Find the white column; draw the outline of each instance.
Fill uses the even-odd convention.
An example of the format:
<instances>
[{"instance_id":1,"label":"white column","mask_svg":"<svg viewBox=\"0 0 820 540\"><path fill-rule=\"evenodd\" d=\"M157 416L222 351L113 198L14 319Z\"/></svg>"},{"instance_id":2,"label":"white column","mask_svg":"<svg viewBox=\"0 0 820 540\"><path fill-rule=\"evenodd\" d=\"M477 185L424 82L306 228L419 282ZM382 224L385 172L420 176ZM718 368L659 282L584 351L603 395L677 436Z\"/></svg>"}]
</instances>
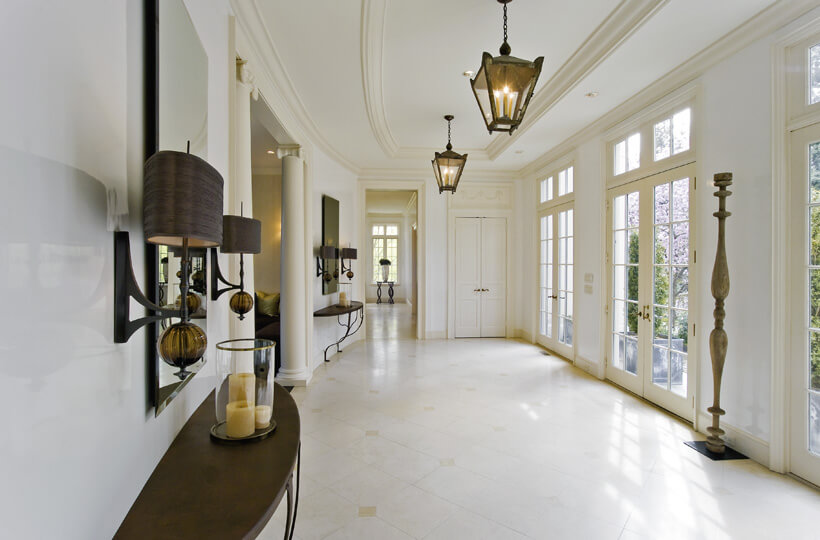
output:
<instances>
[{"instance_id":1,"label":"white column","mask_svg":"<svg viewBox=\"0 0 820 540\"><path fill-rule=\"evenodd\" d=\"M282 196L281 271L280 335L282 339L281 364L277 380L285 384L303 385L307 382L306 317L307 293L305 277L307 271L304 252L305 240L304 214L305 204L304 166L299 146L282 146L277 149L277 155L282 161Z\"/></svg>"},{"instance_id":2,"label":"white column","mask_svg":"<svg viewBox=\"0 0 820 540\"><path fill-rule=\"evenodd\" d=\"M235 120L234 163L235 168L231 185L229 206L232 215L240 215L240 211L247 217L253 217L252 194L251 126L250 99L258 99L258 91L254 83L254 77L245 60L236 60ZM232 338L243 338L254 337L255 331L254 312L247 314L242 322L235 313L229 311L231 334ZM239 254L222 256L220 263L228 259L228 279L233 283L239 283ZM253 255L244 255L245 290L254 295ZM236 293L230 292L222 296L228 298Z\"/></svg>"}]
</instances>

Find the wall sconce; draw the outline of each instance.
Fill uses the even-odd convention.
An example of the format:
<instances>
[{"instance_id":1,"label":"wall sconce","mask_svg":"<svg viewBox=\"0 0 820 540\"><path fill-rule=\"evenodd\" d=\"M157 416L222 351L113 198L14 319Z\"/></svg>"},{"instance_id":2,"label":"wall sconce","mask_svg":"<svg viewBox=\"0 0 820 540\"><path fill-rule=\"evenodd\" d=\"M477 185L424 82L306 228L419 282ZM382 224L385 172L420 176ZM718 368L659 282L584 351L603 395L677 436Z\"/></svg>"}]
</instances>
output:
<instances>
[{"instance_id":1,"label":"wall sconce","mask_svg":"<svg viewBox=\"0 0 820 540\"><path fill-rule=\"evenodd\" d=\"M258 254L261 250L261 222L255 219L232 215L224 215L223 220L223 241L219 251L228 254L240 254L239 284L233 284L226 280L220 271L216 247L211 249L211 262L212 266L211 281L211 300L217 300L222 294L231 290L239 290L231 297L229 305L231 310L239 316L239 320L243 320L245 313L250 312L254 304L253 296L244 290L244 254ZM220 282L228 286L218 289Z\"/></svg>"},{"instance_id":2,"label":"wall sconce","mask_svg":"<svg viewBox=\"0 0 820 540\"><path fill-rule=\"evenodd\" d=\"M341 268L342 272L346 272L347 279L352 279L354 276L351 266L349 262L345 266L345 259L349 260L348 261L357 259L357 248L341 248L340 253L341 264Z\"/></svg>"},{"instance_id":3,"label":"wall sconce","mask_svg":"<svg viewBox=\"0 0 820 540\"><path fill-rule=\"evenodd\" d=\"M329 282L334 278L338 278L338 270L335 271L333 275L326 271L326 265L325 261L330 260L334 260L338 258L337 248L330 246L320 246L319 255L317 258L317 276L323 276L324 281Z\"/></svg>"},{"instance_id":4,"label":"wall sconce","mask_svg":"<svg viewBox=\"0 0 820 540\"><path fill-rule=\"evenodd\" d=\"M218 246L222 240L223 178L213 167L197 156L175 151L159 151L149 158L144 165L143 216L145 242L182 248L180 291L183 299L188 299L190 265L189 248ZM176 375L182 380L188 375L186 368L200 359L205 352L207 340L204 330L189 321L188 301L182 301L179 309L167 309L152 303L141 291L134 275L130 251L129 232L117 231L114 237L115 274L114 279L114 342L125 343L136 330L149 323L168 318L179 318L180 322L170 325L159 338L159 353L165 362L180 369ZM135 320L130 320L130 302L132 298L149 310L149 315Z\"/></svg>"}]
</instances>

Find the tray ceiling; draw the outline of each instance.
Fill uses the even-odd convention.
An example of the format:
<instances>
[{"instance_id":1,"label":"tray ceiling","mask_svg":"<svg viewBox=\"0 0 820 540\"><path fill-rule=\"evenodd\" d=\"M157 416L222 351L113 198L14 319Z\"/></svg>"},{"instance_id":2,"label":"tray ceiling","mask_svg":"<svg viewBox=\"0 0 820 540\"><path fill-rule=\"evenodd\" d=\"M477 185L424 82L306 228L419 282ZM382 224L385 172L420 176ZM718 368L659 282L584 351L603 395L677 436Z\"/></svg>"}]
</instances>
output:
<instances>
[{"instance_id":1,"label":"tray ceiling","mask_svg":"<svg viewBox=\"0 0 820 540\"><path fill-rule=\"evenodd\" d=\"M293 87L304 112L329 149L360 169L428 169L432 153L446 144L445 114L453 113L453 149L469 153L474 169L517 171L775 2L771 0L622 0L586 0L580 3L563 0L519 0L509 5L509 41L515 56L530 59L543 54L544 67L524 124L514 136L486 133L464 70L476 70L483 50L496 54L502 38L501 7L495 0L311 0L309 10L304 2L250 0L267 31L267 37ZM594 100L583 96L590 91L599 92Z\"/></svg>"}]
</instances>

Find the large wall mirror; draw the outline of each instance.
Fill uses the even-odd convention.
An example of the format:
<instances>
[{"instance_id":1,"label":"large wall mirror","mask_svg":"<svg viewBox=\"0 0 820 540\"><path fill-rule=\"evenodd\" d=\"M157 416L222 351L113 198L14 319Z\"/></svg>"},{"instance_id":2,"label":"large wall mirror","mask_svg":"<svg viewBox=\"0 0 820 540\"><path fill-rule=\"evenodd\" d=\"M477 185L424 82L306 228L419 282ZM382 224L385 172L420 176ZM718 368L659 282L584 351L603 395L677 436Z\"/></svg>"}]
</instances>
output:
<instances>
[{"instance_id":1,"label":"large wall mirror","mask_svg":"<svg viewBox=\"0 0 820 540\"><path fill-rule=\"evenodd\" d=\"M183 0L145 0L146 18L146 138L145 142L146 158L158 150L187 151L190 142L190 152L207 160L208 59ZM158 356L156 348L159 335L173 321L167 320L149 326L147 333L149 403L155 408L155 414L159 414L201 368L206 358L184 368L168 365ZM178 306L181 302L179 285L181 276L180 250L172 247L146 244L146 289L153 297L149 299L161 306ZM192 322L199 325L207 332L207 272L205 250L191 250L188 304Z\"/></svg>"},{"instance_id":2,"label":"large wall mirror","mask_svg":"<svg viewBox=\"0 0 820 540\"><path fill-rule=\"evenodd\" d=\"M339 201L332 197L323 194L322 201L322 246L332 246L338 250L339 246ZM332 278L328 281L323 280L323 296L337 292L340 274L338 266L338 258L333 259L325 259L323 262L325 270Z\"/></svg>"}]
</instances>

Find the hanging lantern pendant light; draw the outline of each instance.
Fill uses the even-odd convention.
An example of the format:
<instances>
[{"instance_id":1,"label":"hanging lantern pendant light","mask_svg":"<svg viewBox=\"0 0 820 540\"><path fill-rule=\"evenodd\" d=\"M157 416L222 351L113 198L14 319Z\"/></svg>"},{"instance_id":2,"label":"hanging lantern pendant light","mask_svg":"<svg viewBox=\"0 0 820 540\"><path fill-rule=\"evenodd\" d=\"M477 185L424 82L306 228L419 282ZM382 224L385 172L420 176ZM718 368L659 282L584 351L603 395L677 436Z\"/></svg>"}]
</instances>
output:
<instances>
[{"instance_id":1,"label":"hanging lantern pendant light","mask_svg":"<svg viewBox=\"0 0 820 540\"><path fill-rule=\"evenodd\" d=\"M454 119L454 115L445 115L444 118L448 123L448 142L445 151L441 153L436 152L432 163L435 175L439 188L439 192L449 191L455 193L460 178L467 159L467 154L462 155L452 151L450 122Z\"/></svg>"},{"instance_id":2,"label":"hanging lantern pendant light","mask_svg":"<svg viewBox=\"0 0 820 540\"><path fill-rule=\"evenodd\" d=\"M501 56L493 57L487 52L483 53L480 68L470 83L488 130L491 134L495 131L507 132L511 135L522 121L542 68L543 56L532 62L511 56L511 48L507 41L507 4L513 0L497 0L503 7L504 15L503 20L504 40L499 50Z\"/></svg>"}]
</instances>

